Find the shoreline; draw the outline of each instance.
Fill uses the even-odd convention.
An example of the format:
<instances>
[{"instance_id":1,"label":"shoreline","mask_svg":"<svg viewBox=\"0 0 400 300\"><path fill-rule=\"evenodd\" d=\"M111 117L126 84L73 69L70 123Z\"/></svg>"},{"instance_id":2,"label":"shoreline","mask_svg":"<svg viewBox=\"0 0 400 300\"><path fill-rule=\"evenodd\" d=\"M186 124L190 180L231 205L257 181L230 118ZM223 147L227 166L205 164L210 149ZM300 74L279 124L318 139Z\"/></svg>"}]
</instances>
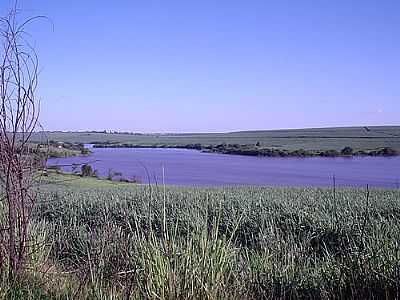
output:
<instances>
[{"instance_id":1,"label":"shoreline","mask_svg":"<svg viewBox=\"0 0 400 300\"><path fill-rule=\"evenodd\" d=\"M330 150L309 150L299 149L293 150L270 148L265 148L255 145L224 144L214 145L189 144L183 145L152 144L150 145L134 144L120 143L93 143L93 148L143 148L141 149L151 148L156 149L161 148L183 149L198 150L207 153L212 153L247 156L268 157L301 157L305 158L310 157L329 157L333 158L338 157L388 157L399 156L400 153L394 149L389 147L383 147L375 149L358 150L356 151L349 147L345 147L339 151L334 149Z\"/></svg>"}]
</instances>

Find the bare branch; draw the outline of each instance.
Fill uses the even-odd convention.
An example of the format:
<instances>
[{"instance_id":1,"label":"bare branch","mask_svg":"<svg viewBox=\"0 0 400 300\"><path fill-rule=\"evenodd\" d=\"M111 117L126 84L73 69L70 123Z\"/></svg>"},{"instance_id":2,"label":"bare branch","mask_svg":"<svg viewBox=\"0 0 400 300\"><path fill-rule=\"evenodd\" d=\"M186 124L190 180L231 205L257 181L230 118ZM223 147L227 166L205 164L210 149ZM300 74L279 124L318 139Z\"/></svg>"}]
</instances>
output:
<instances>
[{"instance_id":1,"label":"bare branch","mask_svg":"<svg viewBox=\"0 0 400 300\"><path fill-rule=\"evenodd\" d=\"M29 227L32 210L36 201L35 182L35 176L39 167L37 163L30 139L33 133L40 126L38 122L40 109L40 103L36 98L36 91L38 83L38 57L34 49L25 37L29 35L25 30L25 26L37 19L46 17L38 16L30 18L21 23L17 21L18 11L16 5L7 16L0 19L0 41L1 45L0 60L0 179L1 189L4 194L0 205L5 214L0 220L0 270L8 269L9 277L17 276L24 269L27 255L33 245L29 238Z\"/></svg>"}]
</instances>

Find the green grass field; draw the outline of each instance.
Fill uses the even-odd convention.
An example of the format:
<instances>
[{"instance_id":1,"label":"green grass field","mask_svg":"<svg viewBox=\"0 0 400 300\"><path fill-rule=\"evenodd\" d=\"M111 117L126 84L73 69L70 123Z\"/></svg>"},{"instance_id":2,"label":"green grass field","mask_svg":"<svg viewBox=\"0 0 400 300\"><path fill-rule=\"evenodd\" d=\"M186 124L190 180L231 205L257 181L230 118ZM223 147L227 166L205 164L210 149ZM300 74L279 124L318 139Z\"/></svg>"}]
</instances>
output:
<instances>
[{"instance_id":1,"label":"green grass field","mask_svg":"<svg viewBox=\"0 0 400 300\"><path fill-rule=\"evenodd\" d=\"M85 143L103 143L107 142L124 143L139 145L183 145L199 143L203 145L215 145L223 143L230 144L240 144L253 145L259 142L261 146L280 149L293 150L301 149L310 150L335 150L339 151L348 145L355 150L367 150L385 147L389 147L400 151L400 126L382 126L380 127L354 127L332 128L303 129L289 130L255 131L249 131L226 133L160 134L143 135L123 134L98 133L88 132L46 132L45 134L49 140L64 142ZM38 134L33 138L37 141L43 139L43 134Z\"/></svg>"},{"instance_id":2,"label":"green grass field","mask_svg":"<svg viewBox=\"0 0 400 300\"><path fill-rule=\"evenodd\" d=\"M9 289L0 289L1 296L10 299L218 299L273 299L388 298L400 297L400 190L388 190L338 189L262 188L181 188L127 184L67 175L50 174L43 183L32 227L32 237L38 248L33 252L26 281Z\"/></svg>"}]
</instances>

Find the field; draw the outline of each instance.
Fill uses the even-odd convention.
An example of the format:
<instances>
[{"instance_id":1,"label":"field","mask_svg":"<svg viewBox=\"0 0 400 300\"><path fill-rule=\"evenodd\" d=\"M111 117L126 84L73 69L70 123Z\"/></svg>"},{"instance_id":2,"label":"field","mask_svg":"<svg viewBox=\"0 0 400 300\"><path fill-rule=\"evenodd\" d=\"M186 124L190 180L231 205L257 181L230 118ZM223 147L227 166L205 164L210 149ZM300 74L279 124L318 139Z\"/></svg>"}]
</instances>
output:
<instances>
[{"instance_id":1,"label":"field","mask_svg":"<svg viewBox=\"0 0 400 300\"><path fill-rule=\"evenodd\" d=\"M32 227L32 237L37 243L37 251L33 252L25 283L0 290L2 297L18 299L129 299L224 299L359 298L394 298L400 295L400 190L331 189L219 188L182 188L128 184L75 176L50 174L42 188Z\"/></svg>"},{"instance_id":2,"label":"field","mask_svg":"<svg viewBox=\"0 0 400 300\"><path fill-rule=\"evenodd\" d=\"M152 145L181 146L189 144L213 145L226 144L253 145L257 143L264 147L279 149L291 150L291 151L300 149L309 150L334 150L339 151L348 145L355 150L367 150L385 147L390 147L400 152L400 126L382 126L380 127L355 127L327 128L284 130L258 131L248 131L225 133L198 133L176 134L136 134L118 133L82 132L47 132L44 134L36 134L34 139L38 141L43 140L45 136L50 140L62 142L85 143L124 143L147 146Z\"/></svg>"}]
</instances>

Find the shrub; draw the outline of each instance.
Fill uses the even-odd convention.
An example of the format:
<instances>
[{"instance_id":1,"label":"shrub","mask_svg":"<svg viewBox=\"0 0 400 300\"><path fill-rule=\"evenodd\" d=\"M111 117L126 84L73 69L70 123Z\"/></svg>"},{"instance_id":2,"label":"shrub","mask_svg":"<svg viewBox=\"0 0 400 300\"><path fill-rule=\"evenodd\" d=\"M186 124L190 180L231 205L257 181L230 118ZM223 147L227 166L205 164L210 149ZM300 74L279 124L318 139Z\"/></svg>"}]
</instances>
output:
<instances>
[{"instance_id":1,"label":"shrub","mask_svg":"<svg viewBox=\"0 0 400 300\"><path fill-rule=\"evenodd\" d=\"M93 174L93 170L91 166L87 164L83 164L81 168L81 172L82 176L86 177L88 176L92 176Z\"/></svg>"},{"instance_id":2,"label":"shrub","mask_svg":"<svg viewBox=\"0 0 400 300\"><path fill-rule=\"evenodd\" d=\"M353 153L353 149L351 147L347 146L345 147L341 150L341 154L344 155L352 155Z\"/></svg>"}]
</instances>

